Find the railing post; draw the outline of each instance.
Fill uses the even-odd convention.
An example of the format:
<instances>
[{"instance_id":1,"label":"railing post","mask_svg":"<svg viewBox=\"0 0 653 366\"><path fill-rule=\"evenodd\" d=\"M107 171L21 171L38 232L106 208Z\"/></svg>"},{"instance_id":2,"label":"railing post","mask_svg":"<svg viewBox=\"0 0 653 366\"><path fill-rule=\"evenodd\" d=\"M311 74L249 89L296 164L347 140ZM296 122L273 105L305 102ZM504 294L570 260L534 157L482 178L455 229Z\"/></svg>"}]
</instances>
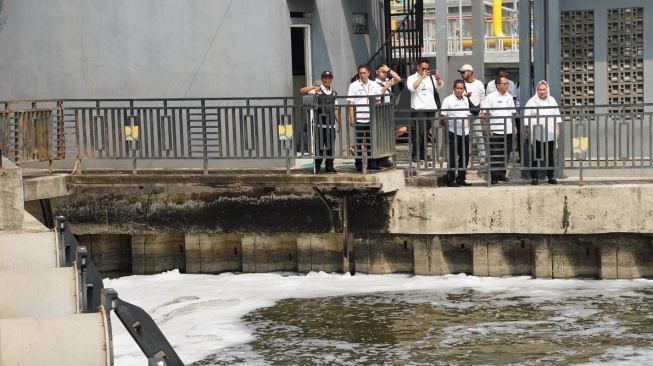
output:
<instances>
[{"instance_id":1,"label":"railing post","mask_svg":"<svg viewBox=\"0 0 653 366\"><path fill-rule=\"evenodd\" d=\"M201 113L202 129L203 163L203 171L206 176L208 173L208 150L206 137L207 135L207 129L206 122L207 124L206 115L206 103L205 99L201 99Z\"/></svg>"}]
</instances>

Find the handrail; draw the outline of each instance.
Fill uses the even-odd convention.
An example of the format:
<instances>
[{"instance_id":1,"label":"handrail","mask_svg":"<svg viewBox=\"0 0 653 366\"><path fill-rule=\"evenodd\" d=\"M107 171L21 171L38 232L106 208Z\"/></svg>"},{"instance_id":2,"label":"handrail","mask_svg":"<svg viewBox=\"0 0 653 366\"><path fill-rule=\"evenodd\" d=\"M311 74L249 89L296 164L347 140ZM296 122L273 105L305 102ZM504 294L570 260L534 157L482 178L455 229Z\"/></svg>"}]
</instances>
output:
<instances>
[{"instance_id":1,"label":"handrail","mask_svg":"<svg viewBox=\"0 0 653 366\"><path fill-rule=\"evenodd\" d=\"M75 266L77 270L79 299L79 307L85 314L100 311L100 307L104 307L105 311L109 312L113 310L137 344L148 358L159 358L164 360L166 365L173 366L183 366L183 363L154 321L144 310L119 298L117 292L112 289L105 289L99 272L93 263L86 247L80 245L70 230L66 219L59 215L56 219L56 227L57 247L60 255L59 260L62 267ZM113 363L113 344L107 345L112 365ZM112 339L110 316L107 316L109 334Z\"/></svg>"},{"instance_id":2,"label":"handrail","mask_svg":"<svg viewBox=\"0 0 653 366\"><path fill-rule=\"evenodd\" d=\"M390 35L386 39L380 47L370 58L365 64L370 66L377 58L381 58L382 53L386 53L386 57L392 57L392 44L394 40L396 35L398 34L411 23L410 20L414 17L419 4L421 4L423 0L416 0L413 5L407 12L405 17ZM405 73L403 73L404 70L397 70L402 71L398 74L403 78L405 78ZM393 15L389 12L385 12L385 17L390 17ZM351 79L352 82L357 79L357 75L354 75ZM414 58L417 59L421 53L421 49L417 52L420 53ZM390 52L386 52L388 47L390 48ZM389 64L393 62L385 60ZM412 23L416 24L414 19ZM418 38L421 38L421 33Z\"/></svg>"}]
</instances>

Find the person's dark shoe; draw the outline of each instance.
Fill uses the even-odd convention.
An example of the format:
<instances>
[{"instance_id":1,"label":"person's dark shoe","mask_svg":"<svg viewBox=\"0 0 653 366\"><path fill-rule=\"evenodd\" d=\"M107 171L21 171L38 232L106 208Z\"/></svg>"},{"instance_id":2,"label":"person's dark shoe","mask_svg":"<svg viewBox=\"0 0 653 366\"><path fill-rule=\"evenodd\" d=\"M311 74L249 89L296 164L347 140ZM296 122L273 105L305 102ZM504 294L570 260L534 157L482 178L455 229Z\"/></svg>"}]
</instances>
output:
<instances>
[{"instance_id":1,"label":"person's dark shoe","mask_svg":"<svg viewBox=\"0 0 653 366\"><path fill-rule=\"evenodd\" d=\"M498 184L498 179L492 179L491 182L492 185Z\"/></svg>"},{"instance_id":2,"label":"person's dark shoe","mask_svg":"<svg viewBox=\"0 0 653 366\"><path fill-rule=\"evenodd\" d=\"M554 178L549 178L547 182L550 184L558 184L557 180Z\"/></svg>"},{"instance_id":3,"label":"person's dark shoe","mask_svg":"<svg viewBox=\"0 0 653 366\"><path fill-rule=\"evenodd\" d=\"M357 172L362 172L363 170L362 166L357 166L355 167Z\"/></svg>"},{"instance_id":4,"label":"person's dark shoe","mask_svg":"<svg viewBox=\"0 0 653 366\"><path fill-rule=\"evenodd\" d=\"M451 182L453 183L449 183L448 182L447 187L461 187L461 185L460 185L456 182Z\"/></svg>"},{"instance_id":5,"label":"person's dark shoe","mask_svg":"<svg viewBox=\"0 0 653 366\"><path fill-rule=\"evenodd\" d=\"M319 166L314 166L314 174L320 174L321 172L321 167Z\"/></svg>"},{"instance_id":6,"label":"person's dark shoe","mask_svg":"<svg viewBox=\"0 0 653 366\"><path fill-rule=\"evenodd\" d=\"M325 171L327 173L337 173L336 169L332 166L326 166Z\"/></svg>"},{"instance_id":7,"label":"person's dark shoe","mask_svg":"<svg viewBox=\"0 0 653 366\"><path fill-rule=\"evenodd\" d=\"M531 181L531 185L538 185L539 183L537 178L533 178Z\"/></svg>"},{"instance_id":8,"label":"person's dark shoe","mask_svg":"<svg viewBox=\"0 0 653 366\"><path fill-rule=\"evenodd\" d=\"M388 159L384 159L379 162L379 166L385 168L392 168L394 166L392 162Z\"/></svg>"},{"instance_id":9,"label":"person's dark shoe","mask_svg":"<svg viewBox=\"0 0 653 366\"><path fill-rule=\"evenodd\" d=\"M378 171L382 169L379 165L375 164L370 164L367 166L367 170L376 171Z\"/></svg>"},{"instance_id":10,"label":"person's dark shoe","mask_svg":"<svg viewBox=\"0 0 653 366\"><path fill-rule=\"evenodd\" d=\"M505 182L507 182L511 180L505 176L501 176L503 177L499 177L498 180Z\"/></svg>"},{"instance_id":11,"label":"person's dark shoe","mask_svg":"<svg viewBox=\"0 0 653 366\"><path fill-rule=\"evenodd\" d=\"M412 158L412 162L415 163L419 163L420 161L418 157L414 156Z\"/></svg>"},{"instance_id":12,"label":"person's dark shoe","mask_svg":"<svg viewBox=\"0 0 653 366\"><path fill-rule=\"evenodd\" d=\"M468 183L464 180L457 180L457 184L461 186L470 186L473 184L469 183Z\"/></svg>"}]
</instances>

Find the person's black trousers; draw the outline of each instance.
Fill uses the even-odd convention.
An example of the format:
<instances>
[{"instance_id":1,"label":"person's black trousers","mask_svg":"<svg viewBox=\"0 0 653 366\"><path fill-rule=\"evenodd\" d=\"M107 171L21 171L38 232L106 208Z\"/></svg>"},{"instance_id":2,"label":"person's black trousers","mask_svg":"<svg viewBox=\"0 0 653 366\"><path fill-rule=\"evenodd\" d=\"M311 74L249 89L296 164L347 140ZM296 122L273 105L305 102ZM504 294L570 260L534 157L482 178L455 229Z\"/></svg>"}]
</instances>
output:
<instances>
[{"instance_id":1,"label":"person's black trousers","mask_svg":"<svg viewBox=\"0 0 653 366\"><path fill-rule=\"evenodd\" d=\"M506 167L508 156L512 150L513 140L513 134L500 134L495 133L489 138L490 142L490 153L491 179L497 179L506 177Z\"/></svg>"},{"instance_id":2,"label":"person's black trousers","mask_svg":"<svg viewBox=\"0 0 653 366\"><path fill-rule=\"evenodd\" d=\"M435 115L435 111L423 110L417 110L413 109L411 113L412 127L413 131L410 132L412 147L412 157L417 157L421 160L426 160L427 135L431 129Z\"/></svg>"},{"instance_id":3,"label":"person's black trousers","mask_svg":"<svg viewBox=\"0 0 653 366\"><path fill-rule=\"evenodd\" d=\"M448 149L448 179L450 183L456 182L461 182L466 180L466 171L469 161L469 135L462 136L450 131L448 133L448 142L449 140ZM458 157L457 161L458 173L457 180L455 171L456 163L456 153Z\"/></svg>"},{"instance_id":4,"label":"person's black trousers","mask_svg":"<svg viewBox=\"0 0 653 366\"><path fill-rule=\"evenodd\" d=\"M357 156L362 156L363 151L366 151L368 157L371 157L371 135L370 137L371 129L369 123L355 123L355 147ZM358 168L362 168L362 159L355 159L355 166ZM368 158L367 163L368 167L376 164L376 160Z\"/></svg>"},{"instance_id":5,"label":"person's black trousers","mask_svg":"<svg viewBox=\"0 0 653 366\"><path fill-rule=\"evenodd\" d=\"M546 177L549 179L554 178L554 171L555 167L554 163L554 159L555 141L538 141L533 141L534 145L534 153L532 159L532 168L542 168L546 167ZM530 174L532 179L538 179L538 170L533 169Z\"/></svg>"},{"instance_id":6,"label":"person's black trousers","mask_svg":"<svg viewBox=\"0 0 653 366\"><path fill-rule=\"evenodd\" d=\"M316 157L314 161L316 167L320 167L322 163L324 157L333 156L333 147L335 143L335 126L331 127L327 127L317 126L315 129L315 136L316 152L315 150ZM334 158L326 158L325 167L333 166Z\"/></svg>"}]
</instances>

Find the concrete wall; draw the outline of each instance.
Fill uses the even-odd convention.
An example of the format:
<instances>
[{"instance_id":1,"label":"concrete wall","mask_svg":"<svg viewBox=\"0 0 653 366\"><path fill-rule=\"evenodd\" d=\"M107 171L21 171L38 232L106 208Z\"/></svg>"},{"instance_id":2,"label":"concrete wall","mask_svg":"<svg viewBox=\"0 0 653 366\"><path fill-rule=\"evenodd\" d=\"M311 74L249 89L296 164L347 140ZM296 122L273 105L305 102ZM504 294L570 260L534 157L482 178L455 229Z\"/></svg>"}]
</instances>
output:
<instances>
[{"instance_id":1,"label":"concrete wall","mask_svg":"<svg viewBox=\"0 0 653 366\"><path fill-rule=\"evenodd\" d=\"M396 194L388 231L397 234L452 234L489 233L560 234L592 234L622 232L639 233L653 233L653 187L649 185L620 184L613 186L605 185L580 187L568 186L554 188L542 186L534 189L530 186L480 188L471 194L454 194L455 190L431 190L416 188L400 189Z\"/></svg>"},{"instance_id":2,"label":"concrete wall","mask_svg":"<svg viewBox=\"0 0 653 366\"><path fill-rule=\"evenodd\" d=\"M170 0L114 1L92 0L0 0L0 66L1 100L65 98L147 98L273 96L292 95L290 12L302 8L313 16L305 21L312 25L314 69L331 68L337 77L335 85L341 90L345 88L344 78L355 74L356 64L366 61L379 45L377 25L379 2L335 0L296 1L276 0L210 0L182 1ZM354 10L370 14L370 36L351 36L351 14Z\"/></svg>"},{"instance_id":3,"label":"concrete wall","mask_svg":"<svg viewBox=\"0 0 653 366\"><path fill-rule=\"evenodd\" d=\"M4 157L0 156L2 160L2 166L0 169L0 230L19 230L23 229L24 223L24 202L22 174L21 169Z\"/></svg>"}]
</instances>

